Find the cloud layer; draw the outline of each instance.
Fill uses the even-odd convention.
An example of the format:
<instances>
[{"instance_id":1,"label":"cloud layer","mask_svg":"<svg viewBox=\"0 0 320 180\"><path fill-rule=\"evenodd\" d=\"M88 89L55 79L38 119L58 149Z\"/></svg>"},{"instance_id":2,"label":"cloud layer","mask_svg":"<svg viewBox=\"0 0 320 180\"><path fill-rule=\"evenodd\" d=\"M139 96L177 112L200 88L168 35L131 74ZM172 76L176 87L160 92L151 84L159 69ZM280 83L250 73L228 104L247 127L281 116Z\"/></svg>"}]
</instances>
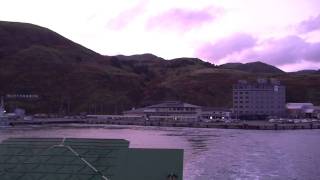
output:
<instances>
[{"instance_id":1,"label":"cloud layer","mask_svg":"<svg viewBox=\"0 0 320 180\"><path fill-rule=\"evenodd\" d=\"M213 43L206 43L201 46L197 51L196 54L197 56L211 61L215 61L223 58L233 53L241 52L241 51L255 46L256 44L256 39L252 36L248 34L244 33L236 33L229 37L224 38L219 40L212 44Z\"/></svg>"},{"instance_id":2,"label":"cloud layer","mask_svg":"<svg viewBox=\"0 0 320 180\"><path fill-rule=\"evenodd\" d=\"M305 33L311 32L316 30L320 30L320 13L318 16L314 17L310 17L309 19L305 20L298 24L297 28L298 32Z\"/></svg>"},{"instance_id":3,"label":"cloud layer","mask_svg":"<svg viewBox=\"0 0 320 180\"><path fill-rule=\"evenodd\" d=\"M186 31L203 25L212 21L216 18L216 15L212 14L213 13L219 14L221 11L214 9L211 8L199 10L191 10L185 9L175 8L166 11L162 13L150 18L147 23L147 28L150 29L162 29L171 30Z\"/></svg>"},{"instance_id":4,"label":"cloud layer","mask_svg":"<svg viewBox=\"0 0 320 180\"><path fill-rule=\"evenodd\" d=\"M119 30L123 29L127 26L136 18L144 12L147 5L147 1L141 1L141 2L134 6L125 10L120 13L115 17L109 20L107 24L107 27L110 28L117 30Z\"/></svg>"},{"instance_id":5,"label":"cloud layer","mask_svg":"<svg viewBox=\"0 0 320 180\"><path fill-rule=\"evenodd\" d=\"M214 62L221 59L228 57L233 54L237 55L230 58L236 58L236 62L240 60L247 61L262 61L274 65L278 65L280 66L285 65L292 64L304 61L311 62L320 63L320 42L315 43L311 43L306 41L298 36L293 35L277 39L270 39L257 43L256 39L248 34L239 33L231 36L227 38L222 39L213 44L205 44L197 50L197 56L208 60ZM226 61L234 61L235 59L229 59Z\"/></svg>"},{"instance_id":6,"label":"cloud layer","mask_svg":"<svg viewBox=\"0 0 320 180\"><path fill-rule=\"evenodd\" d=\"M320 42L316 43L311 43L307 42L303 39L298 36L288 36L278 39L274 39L267 41L263 42L261 48L257 50L256 49L252 49L248 51L243 55L243 59L256 60L262 60L268 63L275 65L286 65L300 62L305 61L311 62L320 63Z\"/></svg>"},{"instance_id":7,"label":"cloud layer","mask_svg":"<svg viewBox=\"0 0 320 180\"><path fill-rule=\"evenodd\" d=\"M320 41L309 41L302 37L309 37L303 35L313 32L320 32L320 13L318 16L312 17L297 23L294 27L296 28L297 32L290 35L279 37L261 38L255 38L251 33L237 33L217 40L212 43L204 43L196 50L195 55L199 57L215 63L235 62L241 62L262 61L274 65L282 67L301 63L301 67L303 67L302 63L307 64L315 63L315 66L320 65ZM320 69L320 67L313 67L316 69Z\"/></svg>"}]
</instances>

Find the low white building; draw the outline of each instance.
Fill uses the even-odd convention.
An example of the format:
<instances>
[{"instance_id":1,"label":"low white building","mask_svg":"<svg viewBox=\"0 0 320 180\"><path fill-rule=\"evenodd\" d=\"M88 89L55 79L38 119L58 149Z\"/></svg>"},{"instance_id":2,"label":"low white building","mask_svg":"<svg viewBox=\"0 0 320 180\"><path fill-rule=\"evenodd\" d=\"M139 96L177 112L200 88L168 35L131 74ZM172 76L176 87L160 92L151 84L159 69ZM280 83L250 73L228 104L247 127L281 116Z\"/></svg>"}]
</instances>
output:
<instances>
[{"instance_id":1,"label":"low white building","mask_svg":"<svg viewBox=\"0 0 320 180\"><path fill-rule=\"evenodd\" d=\"M314 118L320 119L320 106L314 106L314 110L313 115Z\"/></svg>"},{"instance_id":2,"label":"low white building","mask_svg":"<svg viewBox=\"0 0 320 180\"><path fill-rule=\"evenodd\" d=\"M128 115L136 115L155 116L174 116L174 115L178 116L182 116L195 115L199 114L201 107L199 106L194 105L177 101L167 101L162 103L154 105L143 107L145 108L140 108L127 111L123 112L123 114Z\"/></svg>"},{"instance_id":3,"label":"low white building","mask_svg":"<svg viewBox=\"0 0 320 180\"><path fill-rule=\"evenodd\" d=\"M123 112L124 115L129 115L144 116L146 120L165 121L192 121L192 122L204 120L227 119L231 119L231 110L229 109L221 108L203 107L182 102L176 101L167 101L162 103L132 110Z\"/></svg>"},{"instance_id":4,"label":"low white building","mask_svg":"<svg viewBox=\"0 0 320 180\"><path fill-rule=\"evenodd\" d=\"M288 117L293 118L311 118L313 117L315 112L316 106L315 106L311 103L287 103L286 105L286 109Z\"/></svg>"},{"instance_id":5,"label":"low white building","mask_svg":"<svg viewBox=\"0 0 320 180\"><path fill-rule=\"evenodd\" d=\"M204 120L211 120L213 121L218 119L219 120L224 120L231 119L231 113L232 113L231 109L225 108L220 108L206 107L202 107L201 112L201 119Z\"/></svg>"}]
</instances>

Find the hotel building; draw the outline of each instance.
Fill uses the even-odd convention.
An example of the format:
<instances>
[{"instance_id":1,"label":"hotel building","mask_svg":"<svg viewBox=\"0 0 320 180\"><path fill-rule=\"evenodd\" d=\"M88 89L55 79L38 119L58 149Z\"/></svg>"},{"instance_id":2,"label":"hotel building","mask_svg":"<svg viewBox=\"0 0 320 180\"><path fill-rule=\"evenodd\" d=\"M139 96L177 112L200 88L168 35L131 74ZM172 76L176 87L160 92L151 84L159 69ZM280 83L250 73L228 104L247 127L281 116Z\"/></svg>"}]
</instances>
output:
<instances>
[{"instance_id":1,"label":"hotel building","mask_svg":"<svg viewBox=\"0 0 320 180\"><path fill-rule=\"evenodd\" d=\"M263 79L257 79L257 82L253 83L250 83L244 80L240 80L237 84L234 84L233 89L233 111L236 116L241 119L262 119L271 116L282 117L285 113L286 91L285 86L281 85L279 81L275 79L269 79L271 80Z\"/></svg>"}]
</instances>

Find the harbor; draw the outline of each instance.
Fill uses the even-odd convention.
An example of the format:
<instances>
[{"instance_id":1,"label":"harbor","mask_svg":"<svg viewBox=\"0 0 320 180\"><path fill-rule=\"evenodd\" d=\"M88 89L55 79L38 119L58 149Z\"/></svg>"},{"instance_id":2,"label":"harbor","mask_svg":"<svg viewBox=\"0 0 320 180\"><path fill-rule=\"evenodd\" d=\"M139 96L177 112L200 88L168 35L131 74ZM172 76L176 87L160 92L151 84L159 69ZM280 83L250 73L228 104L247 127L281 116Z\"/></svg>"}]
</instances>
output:
<instances>
[{"instance_id":1,"label":"harbor","mask_svg":"<svg viewBox=\"0 0 320 180\"><path fill-rule=\"evenodd\" d=\"M2 99L1 108L1 126L8 126L34 125L57 124L98 124L121 125L149 126L172 127L208 128L239 129L274 130L283 130L306 129L320 129L320 121L318 111L312 111L314 114L304 113L305 110L309 111L313 106L308 104L308 107L304 104L290 104L296 108L301 108L300 109L293 111L296 118L290 118L290 115L286 118L272 118L260 120L239 119L230 109L222 108L204 107L178 101L166 101L161 103L127 111L125 111L120 115L87 114L64 116L52 114L41 114L27 115L23 109L17 109L12 113L7 113L4 109L4 104Z\"/></svg>"},{"instance_id":2,"label":"harbor","mask_svg":"<svg viewBox=\"0 0 320 180\"><path fill-rule=\"evenodd\" d=\"M104 1L15 1L5 0L1 3L0 41L0 180L320 180L320 10L320 0L280 1L248 1L244 0L234 1L148 1L144 0Z\"/></svg>"}]
</instances>

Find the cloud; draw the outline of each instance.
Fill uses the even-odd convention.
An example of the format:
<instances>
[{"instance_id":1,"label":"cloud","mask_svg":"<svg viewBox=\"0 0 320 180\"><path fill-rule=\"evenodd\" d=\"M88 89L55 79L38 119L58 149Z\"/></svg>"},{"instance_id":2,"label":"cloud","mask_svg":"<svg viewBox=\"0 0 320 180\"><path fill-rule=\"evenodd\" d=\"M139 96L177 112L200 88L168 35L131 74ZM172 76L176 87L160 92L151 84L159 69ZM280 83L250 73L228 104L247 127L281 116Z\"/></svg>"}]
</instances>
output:
<instances>
[{"instance_id":1,"label":"cloud","mask_svg":"<svg viewBox=\"0 0 320 180\"><path fill-rule=\"evenodd\" d=\"M134 6L122 12L108 22L107 27L115 30L119 30L124 28L129 25L132 21L144 12L147 4L147 1L141 1L141 2Z\"/></svg>"},{"instance_id":2,"label":"cloud","mask_svg":"<svg viewBox=\"0 0 320 180\"><path fill-rule=\"evenodd\" d=\"M244 33L236 33L229 37L225 38L219 40L213 44L209 43L207 43L201 46L196 52L196 56L210 61L213 61L221 59L229 55L234 53L243 51L244 50L255 46L256 44L256 39L252 36L248 34Z\"/></svg>"},{"instance_id":3,"label":"cloud","mask_svg":"<svg viewBox=\"0 0 320 180\"><path fill-rule=\"evenodd\" d=\"M306 41L298 36L292 35L277 39L269 39L262 41L258 42L254 37L248 34L242 33L238 33L217 41L214 44L208 43L205 44L196 51L196 56L209 61L222 62L238 61L242 62L255 61L262 61L274 65L280 66L294 64L301 62L320 63L320 42L312 43Z\"/></svg>"},{"instance_id":4,"label":"cloud","mask_svg":"<svg viewBox=\"0 0 320 180\"><path fill-rule=\"evenodd\" d=\"M297 25L297 28L298 32L302 33L306 33L311 32L316 30L320 30L320 13L319 15L315 17L311 17L308 19L301 22Z\"/></svg>"},{"instance_id":5,"label":"cloud","mask_svg":"<svg viewBox=\"0 0 320 180\"><path fill-rule=\"evenodd\" d=\"M156 28L182 31L186 31L200 26L206 23L208 23L212 21L216 18L216 16L222 12L222 9L215 8L213 7L209 7L211 8L207 8L200 10L190 10L177 8L173 9L171 9L156 16L150 18L147 22L147 28L150 29L154 29Z\"/></svg>"},{"instance_id":6,"label":"cloud","mask_svg":"<svg viewBox=\"0 0 320 180\"><path fill-rule=\"evenodd\" d=\"M266 41L262 43L261 47L254 49L254 48L244 54L243 58L252 60L256 61L257 60L261 60L274 65L284 65L296 63L302 61L316 62L320 62L320 43L310 43L297 36L288 36L283 38L277 39L273 39Z\"/></svg>"},{"instance_id":7,"label":"cloud","mask_svg":"<svg viewBox=\"0 0 320 180\"><path fill-rule=\"evenodd\" d=\"M319 62L320 64L320 44L319 42L317 43L313 43L309 44L307 49L306 50L304 54L304 59L310 61ZM318 68L320 68L319 66Z\"/></svg>"}]
</instances>

